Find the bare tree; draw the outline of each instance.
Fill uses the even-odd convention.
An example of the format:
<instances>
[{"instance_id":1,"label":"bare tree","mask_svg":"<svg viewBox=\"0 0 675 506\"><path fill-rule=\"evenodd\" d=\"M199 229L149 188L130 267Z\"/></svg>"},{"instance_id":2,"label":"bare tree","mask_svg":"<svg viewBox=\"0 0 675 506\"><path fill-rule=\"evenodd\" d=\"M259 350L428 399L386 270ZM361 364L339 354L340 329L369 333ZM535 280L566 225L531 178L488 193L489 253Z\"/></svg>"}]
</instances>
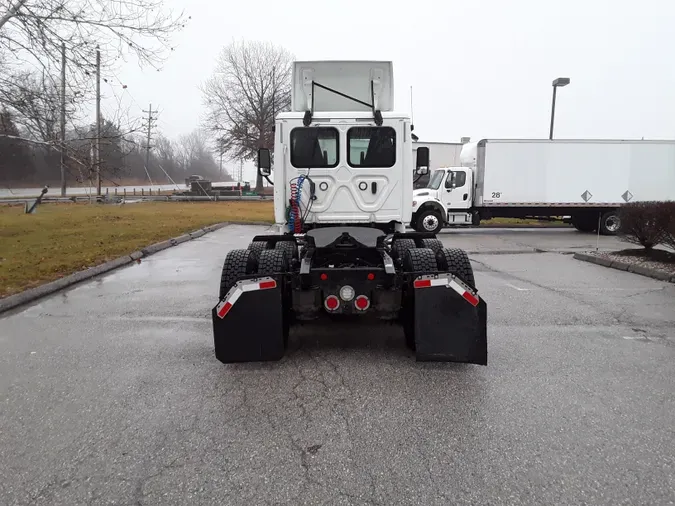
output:
<instances>
[{"instance_id":1,"label":"bare tree","mask_svg":"<svg viewBox=\"0 0 675 506\"><path fill-rule=\"evenodd\" d=\"M234 42L224 48L220 54L214 74L201 89L207 109L206 123L208 129L218 137L218 150L228 155L232 159L250 160L255 158L258 148L263 147L274 149L274 114L289 108L291 101L291 81L293 56L289 52L270 43L253 41L238 43ZM258 175L256 185L256 191L262 191L262 177Z\"/></svg>"},{"instance_id":2,"label":"bare tree","mask_svg":"<svg viewBox=\"0 0 675 506\"><path fill-rule=\"evenodd\" d=\"M102 70L129 55L135 55L141 65L149 64L155 67L165 59L165 49L170 49L170 36L185 25L183 13L176 17L164 9L163 0L128 0L117 2L102 0L10 0L9 7L5 5L0 6L0 52L5 55L5 66L26 63L51 70L60 66L62 42L66 44L70 79L75 80L92 74L95 67L97 47L101 50Z\"/></svg>"},{"instance_id":3,"label":"bare tree","mask_svg":"<svg viewBox=\"0 0 675 506\"><path fill-rule=\"evenodd\" d=\"M47 143L58 143L60 133L59 126L59 116L61 99L58 82L47 73L25 70L9 77L0 77L0 103L9 108L14 112L15 121L29 139L43 141ZM66 96L66 116L68 123L73 122L76 110L74 98L78 95L77 91Z\"/></svg>"}]
</instances>

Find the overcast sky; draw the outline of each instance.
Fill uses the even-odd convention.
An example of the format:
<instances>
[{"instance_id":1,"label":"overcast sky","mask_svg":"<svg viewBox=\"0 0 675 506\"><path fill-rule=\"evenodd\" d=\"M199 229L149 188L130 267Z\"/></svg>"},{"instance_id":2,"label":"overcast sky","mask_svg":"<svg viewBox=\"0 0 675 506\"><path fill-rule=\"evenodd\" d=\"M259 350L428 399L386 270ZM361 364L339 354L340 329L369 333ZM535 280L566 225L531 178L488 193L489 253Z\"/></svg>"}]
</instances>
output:
<instances>
[{"instance_id":1,"label":"overcast sky","mask_svg":"<svg viewBox=\"0 0 675 506\"><path fill-rule=\"evenodd\" d=\"M630 0L491 0L386 2L340 0L294 1L218 2L211 0L167 0L167 7L185 10L192 18L186 29L175 37L176 48L161 72L142 70L130 62L118 77L129 88L111 90L140 111L151 103L160 109L158 128L173 139L199 125L203 108L198 86L210 76L220 49L233 39L268 40L286 48L300 60L331 59L372 59L393 61L397 108L410 111L410 87L413 86L415 131L422 141L458 141L460 137L546 138L548 134L553 79L560 76L569 77L572 84L559 90L556 109L555 136L567 138L675 138L675 0Z\"/></svg>"}]
</instances>

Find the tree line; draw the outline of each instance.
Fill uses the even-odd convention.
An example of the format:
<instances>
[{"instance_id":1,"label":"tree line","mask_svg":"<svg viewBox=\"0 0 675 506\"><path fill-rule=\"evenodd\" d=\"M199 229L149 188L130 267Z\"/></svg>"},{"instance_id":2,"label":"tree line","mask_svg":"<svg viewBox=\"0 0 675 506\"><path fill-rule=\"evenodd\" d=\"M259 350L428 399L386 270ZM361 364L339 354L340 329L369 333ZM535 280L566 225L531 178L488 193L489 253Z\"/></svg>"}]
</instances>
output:
<instances>
[{"instance_id":1,"label":"tree line","mask_svg":"<svg viewBox=\"0 0 675 506\"><path fill-rule=\"evenodd\" d=\"M14 119L13 114L6 108L0 112L0 185L7 187L16 186L59 186L61 154L63 150L67 185L96 184L97 170L99 166L103 185L108 186L141 181L166 184L173 181L181 185L189 175L198 174L215 181L231 181L231 177L224 169L222 174L205 131L198 129L175 140L169 139L160 133L151 140L151 148L148 155L146 136L138 131L128 132L118 123L102 117L99 165L94 156L94 145L96 137L96 125L67 129L65 144L59 141L52 143L26 138L26 133Z\"/></svg>"},{"instance_id":2,"label":"tree line","mask_svg":"<svg viewBox=\"0 0 675 506\"><path fill-rule=\"evenodd\" d=\"M142 124L122 110L101 118L100 155L98 165L93 150L97 131L95 122L87 118L95 99L95 73L98 52L102 74L112 76L119 68L119 62L130 56L135 57L139 65L158 69L172 51L171 37L189 22L189 16L169 12L162 0L127 0L111 9L108 0L13 0L0 7L0 184L53 184L59 181L62 154L68 184L93 181L98 168L106 185L133 179L160 181L171 179L182 182L189 175L198 174L214 180L231 180L227 174L220 174L217 158L222 156L228 161L253 161L260 147L274 148L274 116L291 106L292 55L284 49L267 42L233 42L222 49L214 74L200 87L205 107L203 123L192 132L172 141L156 132L150 144L149 160L146 168L147 142ZM64 141L61 132L62 92L61 65L64 60L66 77L65 101L66 129ZM262 189L262 179L258 177L256 188Z\"/></svg>"}]
</instances>

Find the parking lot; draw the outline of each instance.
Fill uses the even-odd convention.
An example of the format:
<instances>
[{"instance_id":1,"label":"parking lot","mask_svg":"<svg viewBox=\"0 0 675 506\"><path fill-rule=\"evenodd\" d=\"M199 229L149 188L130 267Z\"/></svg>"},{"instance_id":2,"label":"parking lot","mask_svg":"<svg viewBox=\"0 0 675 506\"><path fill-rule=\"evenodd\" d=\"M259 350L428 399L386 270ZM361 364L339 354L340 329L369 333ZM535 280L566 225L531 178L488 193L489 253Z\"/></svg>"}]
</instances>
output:
<instances>
[{"instance_id":1,"label":"parking lot","mask_svg":"<svg viewBox=\"0 0 675 506\"><path fill-rule=\"evenodd\" d=\"M266 227L232 225L51 297L0 318L0 504L230 504L235 505L558 504L673 504L675 500L675 432L675 285L574 260L571 253L596 248L597 237L567 229L486 229L445 231L441 240L470 252L480 293L488 305L488 366L415 362L398 328L387 326L308 326L292 330L289 354L279 363L223 365L214 358L210 310L216 302L221 266L227 250L243 247ZM600 249L623 249L618 239L601 237Z\"/></svg>"}]
</instances>

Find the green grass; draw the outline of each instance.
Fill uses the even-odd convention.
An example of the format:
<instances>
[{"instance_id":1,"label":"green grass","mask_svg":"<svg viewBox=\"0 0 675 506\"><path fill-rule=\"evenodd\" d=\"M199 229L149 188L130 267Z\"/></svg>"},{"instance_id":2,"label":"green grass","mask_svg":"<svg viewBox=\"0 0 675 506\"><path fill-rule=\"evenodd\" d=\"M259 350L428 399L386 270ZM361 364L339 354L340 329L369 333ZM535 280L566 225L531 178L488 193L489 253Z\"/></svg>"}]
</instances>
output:
<instances>
[{"instance_id":1,"label":"green grass","mask_svg":"<svg viewBox=\"0 0 675 506\"><path fill-rule=\"evenodd\" d=\"M0 206L0 298L4 297L132 252L154 243L168 239L205 226L226 221L257 222L273 221L273 201L249 202L191 202L158 202L118 205L86 204L41 204L34 215L23 214L24 206Z\"/></svg>"},{"instance_id":2,"label":"green grass","mask_svg":"<svg viewBox=\"0 0 675 506\"><path fill-rule=\"evenodd\" d=\"M151 202L123 205L83 204L41 204L34 215L23 214L24 205L0 205L0 298L4 297L132 252L154 243L168 239L205 226L226 221L255 222L273 222L273 200L258 201L200 202ZM547 222L502 218L482 222L480 226L552 226Z\"/></svg>"}]
</instances>

